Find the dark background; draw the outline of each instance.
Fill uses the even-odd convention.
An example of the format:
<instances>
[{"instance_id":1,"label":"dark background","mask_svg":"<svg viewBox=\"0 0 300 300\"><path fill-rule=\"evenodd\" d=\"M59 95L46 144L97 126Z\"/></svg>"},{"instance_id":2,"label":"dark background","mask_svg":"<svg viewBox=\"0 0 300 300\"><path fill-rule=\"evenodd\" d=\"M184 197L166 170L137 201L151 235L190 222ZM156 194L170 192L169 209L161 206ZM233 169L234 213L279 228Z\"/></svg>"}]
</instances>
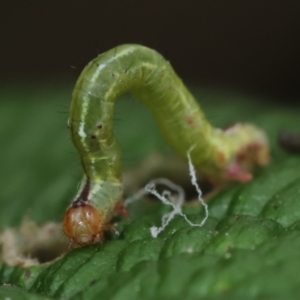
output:
<instances>
[{"instance_id":1,"label":"dark background","mask_svg":"<svg viewBox=\"0 0 300 300\"><path fill-rule=\"evenodd\" d=\"M86 63L100 53L122 43L140 43L158 50L170 61L180 76L186 81L203 85L219 86L267 95L286 101L298 101L300 93L299 83L300 79L300 1L283 0L255 1L244 0L228 1L224 0L146 1L139 0L119 1L19 1L0 3L1 68L0 77L2 84L29 80L42 81L54 80L75 83L77 77Z\"/></svg>"}]
</instances>

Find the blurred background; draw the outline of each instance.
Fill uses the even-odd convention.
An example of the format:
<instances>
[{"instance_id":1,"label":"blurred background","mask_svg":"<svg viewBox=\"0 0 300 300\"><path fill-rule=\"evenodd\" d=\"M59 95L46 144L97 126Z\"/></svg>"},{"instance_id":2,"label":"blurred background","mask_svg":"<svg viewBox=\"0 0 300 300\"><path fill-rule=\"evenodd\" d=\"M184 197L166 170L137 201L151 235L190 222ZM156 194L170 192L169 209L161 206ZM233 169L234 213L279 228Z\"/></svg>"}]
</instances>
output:
<instances>
[{"instance_id":1,"label":"blurred background","mask_svg":"<svg viewBox=\"0 0 300 300\"><path fill-rule=\"evenodd\" d=\"M172 64L180 77L193 88L193 92L203 108L208 119L214 126L223 127L234 122L250 121L265 129L272 143L272 155L274 162L282 154L277 146L277 136L281 129L299 129L299 105L300 59L300 1L293 0L243 0L204 0L103 1L23 1L17 0L0 2L0 186L0 204L4 209L0 213L0 227L19 224L26 213L36 221L54 220L61 221L65 210L73 196L82 173L77 151L72 144L66 125L72 90L81 71L88 62L102 52L123 43L139 43L155 49L164 55ZM156 152L173 153L165 144L150 113L136 101L129 97L123 101L117 101L114 124L116 135L122 147L124 169L129 169L138 165L143 159Z\"/></svg>"},{"instance_id":2,"label":"blurred background","mask_svg":"<svg viewBox=\"0 0 300 300\"><path fill-rule=\"evenodd\" d=\"M124 1L3 1L0 5L0 33L1 39L0 78L2 84L32 81L37 82L57 81L61 83L68 82L74 84L82 68L96 55L122 43L138 43L154 48L163 54L172 64L180 76L187 82L207 86L216 86L269 96L278 100L291 103L298 101L300 92L299 86L300 78L300 1L290 0L204 1L199 0L179 1L142 1L138 0Z\"/></svg>"}]
</instances>

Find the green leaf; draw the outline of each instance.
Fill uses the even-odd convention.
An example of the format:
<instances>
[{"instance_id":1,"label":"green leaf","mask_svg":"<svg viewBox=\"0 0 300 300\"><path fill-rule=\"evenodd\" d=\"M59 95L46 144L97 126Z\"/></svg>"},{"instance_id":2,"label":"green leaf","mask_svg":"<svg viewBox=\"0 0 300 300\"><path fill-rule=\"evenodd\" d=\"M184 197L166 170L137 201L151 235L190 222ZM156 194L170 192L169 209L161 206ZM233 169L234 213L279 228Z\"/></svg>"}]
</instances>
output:
<instances>
[{"instance_id":1,"label":"green leaf","mask_svg":"<svg viewBox=\"0 0 300 300\"><path fill-rule=\"evenodd\" d=\"M151 226L159 226L161 217L167 208L156 202L141 201L130 206L131 218L127 219L118 218L115 223L120 235L110 235L104 243L69 251L65 256L47 264L26 268L1 265L0 276L3 285L0 289L0 298L25 299L135 299L277 299L297 299L300 292L300 191L300 157L284 153L277 145L276 138L279 131L284 128L297 128L299 112L270 104L260 104L240 95L229 95L203 90L194 91L209 119L216 126L223 126L238 121L249 121L265 128L271 140L272 161L269 167L257 172L254 180L244 185L235 184L215 195L209 202L210 217L202 228L192 227L181 217L176 217L156 239L152 238L149 230ZM2 89L0 107L0 135L1 155L0 159L1 207L0 227L19 226L25 214L37 222L56 221L60 222L73 195L82 172L66 128L67 112L70 101L71 88L61 88L55 86L36 89L26 87L11 87ZM155 151L171 152L164 143L149 113L141 105L131 98L126 97L117 103L115 129L124 150L124 161L125 169L134 166L149 154ZM205 215L201 206L188 206L183 209L191 221L200 222Z\"/></svg>"},{"instance_id":2,"label":"green leaf","mask_svg":"<svg viewBox=\"0 0 300 300\"><path fill-rule=\"evenodd\" d=\"M0 289L0 299L9 300L9 299L28 300L51 300L54 298L50 297L44 296L28 292L25 291L15 286L1 286Z\"/></svg>"}]
</instances>

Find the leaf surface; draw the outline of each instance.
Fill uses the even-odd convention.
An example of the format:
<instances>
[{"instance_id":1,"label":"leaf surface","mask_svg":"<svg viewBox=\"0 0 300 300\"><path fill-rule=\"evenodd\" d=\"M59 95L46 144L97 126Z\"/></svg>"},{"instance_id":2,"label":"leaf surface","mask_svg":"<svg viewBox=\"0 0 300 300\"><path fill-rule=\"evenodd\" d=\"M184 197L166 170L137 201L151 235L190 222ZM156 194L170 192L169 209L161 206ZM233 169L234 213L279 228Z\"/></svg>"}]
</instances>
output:
<instances>
[{"instance_id":1,"label":"leaf surface","mask_svg":"<svg viewBox=\"0 0 300 300\"><path fill-rule=\"evenodd\" d=\"M196 95L209 119L215 126L223 126L238 121L248 121L265 128L271 140L272 160L270 166L257 172L254 180L244 185L235 184L215 195L209 202L210 217L202 228L190 227L182 217L176 217L156 239L152 238L149 230L151 226L159 226L161 217L167 208L159 204L141 201L130 206L131 218L115 220L120 236L110 236L105 243L73 250L51 263L28 268L1 266L0 277L2 283L9 284L0 288L0 294L15 299L90 299L133 299L209 299L213 297L225 299L264 299L285 296L285 299L296 299L300 292L300 184L300 157L286 154L277 146L276 139L278 132L285 128L297 128L299 111L275 106L271 103L262 105L239 95L230 98L226 95L195 89ZM1 177L1 209L0 228L20 225L25 214L37 222L61 221L66 208L75 192L81 173L77 155L70 141L66 126L71 89L51 88L44 87L39 90L31 90L27 87L18 87L18 89L4 88L1 93L0 111ZM119 99L116 110L116 132L124 151L124 164L126 168L136 165L144 157L154 151L171 152L164 143L149 113L133 99ZM183 208L192 222L200 222L205 215L200 205Z\"/></svg>"}]
</instances>

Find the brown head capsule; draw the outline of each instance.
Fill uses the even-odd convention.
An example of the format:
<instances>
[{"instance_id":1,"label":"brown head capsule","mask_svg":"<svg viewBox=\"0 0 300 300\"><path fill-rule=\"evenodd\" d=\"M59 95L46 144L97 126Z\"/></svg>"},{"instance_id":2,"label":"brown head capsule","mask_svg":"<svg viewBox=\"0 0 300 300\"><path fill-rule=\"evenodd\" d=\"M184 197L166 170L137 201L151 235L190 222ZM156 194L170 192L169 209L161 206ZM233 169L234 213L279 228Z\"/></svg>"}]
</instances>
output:
<instances>
[{"instance_id":1,"label":"brown head capsule","mask_svg":"<svg viewBox=\"0 0 300 300\"><path fill-rule=\"evenodd\" d=\"M75 246L79 246L90 245L94 243L99 242L103 240L103 219L97 210L92 206L83 202L77 203L75 202L72 206L68 208L64 218L63 225L64 232Z\"/></svg>"}]
</instances>

